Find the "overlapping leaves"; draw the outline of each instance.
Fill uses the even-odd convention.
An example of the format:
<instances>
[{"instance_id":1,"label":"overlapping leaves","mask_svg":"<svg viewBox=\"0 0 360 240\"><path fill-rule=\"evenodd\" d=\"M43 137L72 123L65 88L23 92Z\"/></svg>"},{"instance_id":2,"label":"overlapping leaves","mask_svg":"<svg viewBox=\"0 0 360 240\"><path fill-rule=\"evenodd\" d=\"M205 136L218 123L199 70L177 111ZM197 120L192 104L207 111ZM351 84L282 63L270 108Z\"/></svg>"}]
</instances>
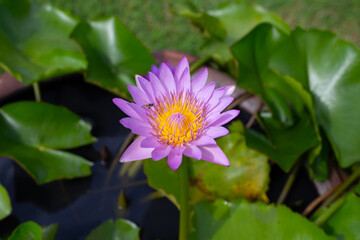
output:
<instances>
[{"instance_id":1,"label":"overlapping leaves","mask_svg":"<svg viewBox=\"0 0 360 240\"><path fill-rule=\"evenodd\" d=\"M3 68L25 84L26 85L53 77L86 70L87 64L86 59L82 54L80 48L72 41L68 37L71 32L77 24L77 19L65 12L49 5L40 6L27 0L19 0L15 1L9 0L0 0L0 68Z\"/></svg>"},{"instance_id":2,"label":"overlapping leaves","mask_svg":"<svg viewBox=\"0 0 360 240\"><path fill-rule=\"evenodd\" d=\"M58 228L58 224L53 224L43 228L36 223L31 221L29 221L22 224L21 224L16 228L8 239L9 240L29 239L34 240L54 240Z\"/></svg>"},{"instance_id":3,"label":"overlapping leaves","mask_svg":"<svg viewBox=\"0 0 360 240\"><path fill-rule=\"evenodd\" d=\"M0 156L4 156L12 158L22 167L40 184L52 181L56 179L80 177L90 175L90 168L92 164L88 161L81 157L58 149L70 149L94 142L95 138L90 135L91 126L76 115L63 107L45 103L25 102L17 102L5 106L0 109Z\"/></svg>"},{"instance_id":4,"label":"overlapping leaves","mask_svg":"<svg viewBox=\"0 0 360 240\"><path fill-rule=\"evenodd\" d=\"M268 187L269 177L269 166L267 161L267 157L257 152L246 147L243 132L244 131L241 122L234 122L230 127L230 134L224 137L220 138L217 142L229 159L231 167L226 167L203 161L192 160L192 166L190 178L190 183L191 187L190 191L191 203L194 204L201 200L213 200L220 198L231 200L238 197L243 197L252 200L260 199L266 201L267 199L266 192ZM155 162L149 159L144 162L144 170L148 178L149 185L161 191L165 194L177 205L180 199L180 181L179 176L176 172L170 171L165 160Z\"/></svg>"}]
</instances>

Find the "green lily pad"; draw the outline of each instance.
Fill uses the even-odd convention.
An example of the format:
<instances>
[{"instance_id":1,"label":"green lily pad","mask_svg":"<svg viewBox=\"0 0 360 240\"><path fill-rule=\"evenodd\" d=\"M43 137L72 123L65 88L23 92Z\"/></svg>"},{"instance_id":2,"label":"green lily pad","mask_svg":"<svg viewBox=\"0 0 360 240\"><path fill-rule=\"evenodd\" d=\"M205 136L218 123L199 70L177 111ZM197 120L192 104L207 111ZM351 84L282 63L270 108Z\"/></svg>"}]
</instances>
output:
<instances>
[{"instance_id":1,"label":"green lily pad","mask_svg":"<svg viewBox=\"0 0 360 240\"><path fill-rule=\"evenodd\" d=\"M281 46L283 42L287 40L288 36L273 26L268 24L261 24L245 37L233 45L231 49L238 64L238 76L237 85L242 88L246 89L260 97L268 107L271 112L270 114L265 112L258 116L258 120L262 125L266 133L265 136L253 130L246 130L248 146L266 154L281 166L285 171L289 171L298 158L305 152L318 146L321 139L317 128L313 103L310 94L293 78L279 74L268 67L269 59Z\"/></svg>"},{"instance_id":2,"label":"green lily pad","mask_svg":"<svg viewBox=\"0 0 360 240\"><path fill-rule=\"evenodd\" d=\"M204 55L210 55L222 64L223 64L232 59L229 47L237 41L242 38L258 25L262 23L269 23L277 27L286 33L290 33L290 28L286 23L273 13L267 11L258 5L250 3L247 1L237 1L220 4L217 9L205 11L196 10L195 6L181 8L176 12L180 15L191 20L194 25L199 28L205 40L202 50Z\"/></svg>"},{"instance_id":3,"label":"green lily pad","mask_svg":"<svg viewBox=\"0 0 360 240\"><path fill-rule=\"evenodd\" d=\"M79 156L59 149L69 149L85 145L94 142L95 138L91 136L91 125L87 123L64 107L52 105L47 103L27 102L16 102L5 106L0 109L0 156L5 156L13 159L31 175L37 183L41 184L58 179L71 178L87 176L91 174L90 168L92 163Z\"/></svg>"},{"instance_id":4,"label":"green lily pad","mask_svg":"<svg viewBox=\"0 0 360 240\"><path fill-rule=\"evenodd\" d=\"M360 198L353 193L348 193L344 203L322 226L327 233L335 236L339 239L354 240L358 240L360 236Z\"/></svg>"},{"instance_id":5,"label":"green lily pad","mask_svg":"<svg viewBox=\"0 0 360 240\"><path fill-rule=\"evenodd\" d=\"M123 219L119 219L115 221L109 220L105 222L91 232L87 238L84 240L100 240L98 239L107 240L138 240L140 239L139 234L140 229L133 223L127 220Z\"/></svg>"},{"instance_id":6,"label":"green lily pad","mask_svg":"<svg viewBox=\"0 0 360 240\"><path fill-rule=\"evenodd\" d=\"M307 31L297 28L291 35L273 55L270 61L270 67L274 68L282 74L291 76L301 83L305 90L310 92L314 103L314 107L318 123L324 130L334 150L336 156L341 167L347 167L360 160L360 131L360 125L358 119L360 119L360 104L354 104L360 102L360 54L354 45L338 38L337 36L329 32L316 30Z\"/></svg>"},{"instance_id":7,"label":"green lily pad","mask_svg":"<svg viewBox=\"0 0 360 240\"><path fill-rule=\"evenodd\" d=\"M278 206L271 205L267 205L261 202L251 203L242 200L238 200L231 203L222 200L218 200L214 203L207 203L201 202L195 206L195 212L193 218L193 225L195 230L192 234L191 239L204 240L215 240L219 239L235 240L242 239L265 240L293 240L297 239L316 240L325 240L336 239L325 234L323 230L319 228L313 223L282 205Z\"/></svg>"},{"instance_id":8,"label":"green lily pad","mask_svg":"<svg viewBox=\"0 0 360 240\"><path fill-rule=\"evenodd\" d=\"M83 71L87 68L87 63L79 47L72 41L68 37L76 25L78 20L68 13L49 5L40 5L24 0L13 1L11 0L0 0L0 67L11 73L16 78L20 80L26 85L46 79L71 73Z\"/></svg>"},{"instance_id":9,"label":"green lily pad","mask_svg":"<svg viewBox=\"0 0 360 240\"><path fill-rule=\"evenodd\" d=\"M86 55L89 65L86 74L86 81L95 84L123 97L130 97L129 93L127 89L127 85L135 85L135 74L145 74L151 69L151 64L156 64L150 52L128 29L128 28L115 17L104 17L89 21L81 21L71 35L81 46Z\"/></svg>"},{"instance_id":10,"label":"green lily pad","mask_svg":"<svg viewBox=\"0 0 360 240\"><path fill-rule=\"evenodd\" d=\"M43 240L55 240L56 234L58 230L59 225L57 224L52 224L45 227L42 227L42 234Z\"/></svg>"},{"instance_id":11,"label":"green lily pad","mask_svg":"<svg viewBox=\"0 0 360 240\"><path fill-rule=\"evenodd\" d=\"M218 198L230 200L240 197L243 197L249 200L260 200L267 201L266 192L268 188L269 176L269 167L267 157L251 149L247 148L244 138L244 129L242 123L238 121L232 123L230 127L230 134L219 139L217 142L227 156L230 162L230 167L226 167L204 161L191 160L192 168L190 174L190 201L192 205L202 200L206 200L213 201ZM180 181L178 173L171 170L164 159L156 162L150 159L145 161L144 166L144 171L148 178L148 184L166 195L175 205L179 206L180 198Z\"/></svg>"},{"instance_id":12,"label":"green lily pad","mask_svg":"<svg viewBox=\"0 0 360 240\"><path fill-rule=\"evenodd\" d=\"M6 217L10 214L12 210L11 203L9 196L5 188L0 183L0 220L4 219Z\"/></svg>"},{"instance_id":13,"label":"green lily pad","mask_svg":"<svg viewBox=\"0 0 360 240\"><path fill-rule=\"evenodd\" d=\"M43 240L42 234L42 230L40 226L36 223L31 221L29 221L22 224L21 224L16 228L8 239L9 240L18 240L22 239L31 240Z\"/></svg>"}]
</instances>

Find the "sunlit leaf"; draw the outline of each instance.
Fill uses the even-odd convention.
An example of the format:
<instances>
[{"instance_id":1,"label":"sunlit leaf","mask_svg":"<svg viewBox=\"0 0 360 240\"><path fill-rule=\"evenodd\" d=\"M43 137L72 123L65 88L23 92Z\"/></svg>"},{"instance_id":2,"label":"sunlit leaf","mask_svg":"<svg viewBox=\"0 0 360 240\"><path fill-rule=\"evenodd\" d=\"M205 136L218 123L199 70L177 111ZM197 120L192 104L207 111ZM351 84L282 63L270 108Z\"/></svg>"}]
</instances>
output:
<instances>
[{"instance_id":1,"label":"sunlit leaf","mask_svg":"<svg viewBox=\"0 0 360 240\"><path fill-rule=\"evenodd\" d=\"M265 193L267 191L269 179L269 166L267 161L267 157L253 150L247 148L244 139L242 122L234 122L230 127L230 134L217 140L218 144L223 150L227 156L230 162L230 167L226 167L204 161L191 160L192 169L190 175L190 203L194 204L202 200L213 200L220 198L231 200L238 197L243 197L253 201L257 199L266 201L267 197ZM171 170L164 159L156 162L149 159L144 162L144 171L148 178L149 185L164 193L177 207L180 200L180 181L178 173Z\"/></svg>"},{"instance_id":2,"label":"sunlit leaf","mask_svg":"<svg viewBox=\"0 0 360 240\"><path fill-rule=\"evenodd\" d=\"M285 75L289 75L301 83L305 89L310 92L313 99L316 116L318 122L322 127L331 143L339 163L343 167L348 167L352 164L360 160L360 131L360 124L356 119L360 119L360 105L355 103L360 102L360 55L358 50L351 44L340 39L332 33L316 30L307 31L297 28L272 57L270 62L270 66Z\"/></svg>"},{"instance_id":3,"label":"sunlit leaf","mask_svg":"<svg viewBox=\"0 0 360 240\"><path fill-rule=\"evenodd\" d=\"M0 156L9 157L13 159L22 167L40 184L52 181L58 179L79 177L90 175L90 168L92 163L79 156L58 149L70 149L94 142L96 140L90 135L91 126L76 115L63 107L45 103L27 102L17 102L5 106L0 109Z\"/></svg>"},{"instance_id":4,"label":"sunlit leaf","mask_svg":"<svg viewBox=\"0 0 360 240\"><path fill-rule=\"evenodd\" d=\"M222 64L228 61L232 58L229 47L237 41L242 38L258 25L262 23L269 23L277 27L286 33L290 33L290 27L282 20L274 14L267 11L258 5L250 3L247 1L236 1L221 4L217 9L205 11L201 11L187 7L181 8L178 10L178 14L191 20L194 25L199 28L206 41L202 48L204 55L210 55Z\"/></svg>"},{"instance_id":5,"label":"sunlit leaf","mask_svg":"<svg viewBox=\"0 0 360 240\"><path fill-rule=\"evenodd\" d=\"M327 233L335 236L339 239L354 240L358 240L360 236L360 198L353 193L349 193L346 197L345 201L341 207L325 222L322 226Z\"/></svg>"},{"instance_id":6,"label":"sunlit leaf","mask_svg":"<svg viewBox=\"0 0 360 240\"><path fill-rule=\"evenodd\" d=\"M81 53L80 49L68 36L77 24L77 19L72 16L68 13L54 7L47 5L41 6L26 0L0 0L0 66L10 73L16 78L20 80L26 85L49 78L66 74L85 70L87 65L85 57Z\"/></svg>"},{"instance_id":7,"label":"sunlit leaf","mask_svg":"<svg viewBox=\"0 0 360 240\"><path fill-rule=\"evenodd\" d=\"M81 21L71 35L82 47L86 55L89 64L86 74L86 81L100 86L114 93L127 98L129 94L126 86L135 84L134 74L145 74L150 70L151 64L155 63L154 59L149 51L128 29L128 28L115 17L105 17L90 21Z\"/></svg>"},{"instance_id":8,"label":"sunlit leaf","mask_svg":"<svg viewBox=\"0 0 360 240\"><path fill-rule=\"evenodd\" d=\"M8 239L9 240L18 240L22 239L31 240L43 240L42 235L42 230L40 226L36 223L31 221L27 222L26 222L20 225L16 228Z\"/></svg>"},{"instance_id":9,"label":"sunlit leaf","mask_svg":"<svg viewBox=\"0 0 360 240\"><path fill-rule=\"evenodd\" d=\"M331 239L335 240L336 238L328 236L319 228L313 223L304 218L298 214L293 212L283 205L275 207L274 205L267 205L261 202L249 203L244 200L238 200L231 203L219 200L214 203L207 203L201 202L195 206L195 213L193 217L193 225L195 230L192 234L192 239L203 240L220 240L224 239L231 240L245 239L262 240L271 240L275 239L280 240L304 239L309 240L326 240Z\"/></svg>"},{"instance_id":10,"label":"sunlit leaf","mask_svg":"<svg viewBox=\"0 0 360 240\"><path fill-rule=\"evenodd\" d=\"M5 188L0 184L0 220L1 220L6 217L10 214L12 210L11 203L9 196Z\"/></svg>"},{"instance_id":11,"label":"sunlit leaf","mask_svg":"<svg viewBox=\"0 0 360 240\"><path fill-rule=\"evenodd\" d=\"M135 240L140 239L139 237L139 233L140 229L133 223L127 220L123 219L119 219L115 221L111 220L105 222L92 231L89 235L85 240L100 240L98 239L105 240Z\"/></svg>"}]
</instances>

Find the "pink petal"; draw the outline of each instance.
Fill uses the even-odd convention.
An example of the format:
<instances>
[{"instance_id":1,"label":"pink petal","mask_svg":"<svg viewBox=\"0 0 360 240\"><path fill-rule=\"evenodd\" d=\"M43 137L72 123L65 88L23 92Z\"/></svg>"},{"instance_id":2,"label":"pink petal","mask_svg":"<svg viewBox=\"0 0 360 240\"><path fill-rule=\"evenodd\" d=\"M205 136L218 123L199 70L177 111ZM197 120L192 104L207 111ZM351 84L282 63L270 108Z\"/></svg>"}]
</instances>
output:
<instances>
[{"instance_id":1,"label":"pink petal","mask_svg":"<svg viewBox=\"0 0 360 240\"><path fill-rule=\"evenodd\" d=\"M185 69L188 68L189 70L189 64L187 58L184 56L180 61L177 66L175 72L175 78L176 76L177 80L179 80Z\"/></svg>"},{"instance_id":2,"label":"pink petal","mask_svg":"<svg viewBox=\"0 0 360 240\"><path fill-rule=\"evenodd\" d=\"M130 106L130 103L122 99L118 98L114 98L113 100L112 98L113 103L123 111L124 113L133 118L140 119L142 119L140 115Z\"/></svg>"},{"instance_id":3,"label":"pink petal","mask_svg":"<svg viewBox=\"0 0 360 240\"><path fill-rule=\"evenodd\" d=\"M206 132L207 135L213 138L216 138L224 136L228 134L229 132L230 131L226 128L221 126L215 126L208 128Z\"/></svg>"},{"instance_id":4,"label":"pink petal","mask_svg":"<svg viewBox=\"0 0 360 240\"><path fill-rule=\"evenodd\" d=\"M195 76L191 83L191 89L192 93L196 93L202 88L203 88L207 80L208 75L208 71L207 68L204 68L202 71Z\"/></svg>"},{"instance_id":5,"label":"pink petal","mask_svg":"<svg viewBox=\"0 0 360 240\"><path fill-rule=\"evenodd\" d=\"M231 165L230 164L230 163L223 151L216 145L206 145L208 146L203 146L199 147L202 152L202 158L200 159L207 161L222 165L227 166Z\"/></svg>"},{"instance_id":6,"label":"pink petal","mask_svg":"<svg viewBox=\"0 0 360 240\"><path fill-rule=\"evenodd\" d=\"M143 136L151 136L153 131L149 124L149 123L137 119L131 118L124 118L120 120L120 123L125 127L131 129L131 131L135 134Z\"/></svg>"},{"instance_id":7,"label":"pink petal","mask_svg":"<svg viewBox=\"0 0 360 240\"><path fill-rule=\"evenodd\" d=\"M141 87L141 88L148 97L150 101L151 102L153 103L155 99L154 93L153 91L150 83L149 80L146 79L142 77L137 75L135 78Z\"/></svg>"},{"instance_id":8,"label":"pink petal","mask_svg":"<svg viewBox=\"0 0 360 240\"><path fill-rule=\"evenodd\" d=\"M151 157L151 152L154 150L150 148L142 148L140 145L144 138L145 137L139 136L138 138L134 140L134 141L126 150L122 155L120 159L120 162L128 162L133 161L146 159Z\"/></svg>"},{"instance_id":9,"label":"pink petal","mask_svg":"<svg viewBox=\"0 0 360 240\"><path fill-rule=\"evenodd\" d=\"M178 169L181 164L182 160L182 154L177 154L174 152L170 152L170 154L168 156L168 164L173 171L174 169L174 171Z\"/></svg>"},{"instance_id":10,"label":"pink petal","mask_svg":"<svg viewBox=\"0 0 360 240\"><path fill-rule=\"evenodd\" d=\"M215 82L212 82L206 85L198 92L196 96L198 100L203 102L207 102L212 94L215 88Z\"/></svg>"},{"instance_id":11,"label":"pink petal","mask_svg":"<svg viewBox=\"0 0 360 240\"><path fill-rule=\"evenodd\" d=\"M156 148L160 146L161 145L158 141L156 137L150 136L152 137L148 137L144 139L141 143L141 147L148 148Z\"/></svg>"},{"instance_id":12,"label":"pink petal","mask_svg":"<svg viewBox=\"0 0 360 240\"><path fill-rule=\"evenodd\" d=\"M128 89L132 97L136 104L140 105L141 106L149 103L149 99L144 92L137 87L135 86L130 85L129 84Z\"/></svg>"},{"instance_id":13,"label":"pink petal","mask_svg":"<svg viewBox=\"0 0 360 240\"><path fill-rule=\"evenodd\" d=\"M192 142L193 145L200 146L207 145L216 144L216 141L212 138L204 134L201 137Z\"/></svg>"},{"instance_id":14,"label":"pink petal","mask_svg":"<svg viewBox=\"0 0 360 240\"><path fill-rule=\"evenodd\" d=\"M229 96L221 98L218 104L212 109L209 111L214 111L221 112L235 99L232 97L227 97Z\"/></svg>"},{"instance_id":15,"label":"pink petal","mask_svg":"<svg viewBox=\"0 0 360 240\"><path fill-rule=\"evenodd\" d=\"M160 67L160 71L159 78L161 82L162 82L164 86L169 92L170 93L176 92L176 86L174 77L171 71L167 65L163 63L162 63Z\"/></svg>"},{"instance_id":16,"label":"pink petal","mask_svg":"<svg viewBox=\"0 0 360 240\"><path fill-rule=\"evenodd\" d=\"M162 144L162 145L154 149L151 154L153 160L156 161L160 160L161 159L167 157L171 150L171 147L165 144Z\"/></svg>"},{"instance_id":17,"label":"pink petal","mask_svg":"<svg viewBox=\"0 0 360 240\"><path fill-rule=\"evenodd\" d=\"M237 116L240 112L240 110L237 110L233 109L220 114L210 125L211 126L218 126L223 125L229 122Z\"/></svg>"},{"instance_id":18,"label":"pink petal","mask_svg":"<svg viewBox=\"0 0 360 240\"><path fill-rule=\"evenodd\" d=\"M156 98L160 98L164 95L166 95L166 91L163 86L163 85L158 78L158 77L153 74L154 73L149 72L149 77L150 83L152 87L155 97Z\"/></svg>"},{"instance_id":19,"label":"pink petal","mask_svg":"<svg viewBox=\"0 0 360 240\"><path fill-rule=\"evenodd\" d=\"M196 160L200 160L202 155L202 153L200 149L195 145L190 145L186 147L183 153L185 156L196 159Z\"/></svg>"},{"instance_id":20,"label":"pink petal","mask_svg":"<svg viewBox=\"0 0 360 240\"><path fill-rule=\"evenodd\" d=\"M185 68L185 69L182 74L177 83L177 87L178 93L182 91L185 92L191 91L190 90L190 86L191 78L189 70L189 68Z\"/></svg>"}]
</instances>

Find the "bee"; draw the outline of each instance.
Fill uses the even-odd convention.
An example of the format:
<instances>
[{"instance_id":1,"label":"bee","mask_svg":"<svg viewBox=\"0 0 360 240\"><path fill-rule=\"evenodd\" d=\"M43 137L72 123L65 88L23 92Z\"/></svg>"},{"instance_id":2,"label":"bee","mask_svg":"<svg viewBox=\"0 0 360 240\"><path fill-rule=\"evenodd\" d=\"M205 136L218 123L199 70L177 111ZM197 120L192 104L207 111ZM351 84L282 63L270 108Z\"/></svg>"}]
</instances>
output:
<instances>
[{"instance_id":1,"label":"bee","mask_svg":"<svg viewBox=\"0 0 360 240\"><path fill-rule=\"evenodd\" d=\"M141 107L144 108L149 109L155 105L152 103L148 103L150 104L146 104Z\"/></svg>"}]
</instances>

